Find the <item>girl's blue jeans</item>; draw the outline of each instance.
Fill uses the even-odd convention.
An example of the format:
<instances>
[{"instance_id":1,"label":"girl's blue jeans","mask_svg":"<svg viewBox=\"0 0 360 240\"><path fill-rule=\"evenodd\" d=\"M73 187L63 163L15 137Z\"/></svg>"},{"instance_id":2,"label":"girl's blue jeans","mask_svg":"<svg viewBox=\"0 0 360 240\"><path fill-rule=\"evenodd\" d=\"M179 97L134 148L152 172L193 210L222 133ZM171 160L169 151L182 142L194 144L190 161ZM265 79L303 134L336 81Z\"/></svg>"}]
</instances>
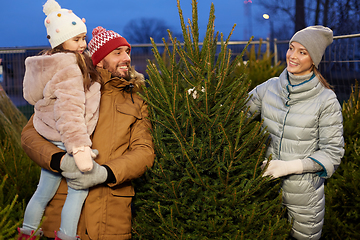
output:
<instances>
[{"instance_id":1,"label":"girl's blue jeans","mask_svg":"<svg viewBox=\"0 0 360 240\"><path fill-rule=\"evenodd\" d=\"M60 184L62 177L61 173L56 173L42 168L39 183L35 192L28 204L26 208L24 217L23 228L27 229L36 230L40 223L46 207L48 203L54 196ZM77 232L77 227L82 207L88 193L88 189L82 190L76 190L68 187L68 192L66 200L61 213L61 222L60 231L71 237L75 237Z\"/></svg>"}]
</instances>

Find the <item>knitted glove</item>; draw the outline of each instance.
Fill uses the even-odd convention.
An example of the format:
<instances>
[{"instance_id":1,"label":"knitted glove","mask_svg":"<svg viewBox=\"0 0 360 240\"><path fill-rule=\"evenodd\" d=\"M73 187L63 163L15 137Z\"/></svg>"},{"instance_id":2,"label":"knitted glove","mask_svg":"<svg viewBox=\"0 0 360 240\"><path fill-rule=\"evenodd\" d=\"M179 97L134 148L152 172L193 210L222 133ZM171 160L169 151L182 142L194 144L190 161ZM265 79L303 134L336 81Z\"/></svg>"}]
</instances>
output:
<instances>
[{"instance_id":1,"label":"knitted glove","mask_svg":"<svg viewBox=\"0 0 360 240\"><path fill-rule=\"evenodd\" d=\"M271 160L267 168L263 174L263 177L267 176L271 176L273 179L277 178L291 174L299 174L303 173L303 166L302 161L301 159L297 159L295 160L288 161L278 160ZM261 168L263 169L265 168L267 163L268 163L268 160L264 160L262 165Z\"/></svg>"},{"instance_id":2,"label":"knitted glove","mask_svg":"<svg viewBox=\"0 0 360 240\"><path fill-rule=\"evenodd\" d=\"M74 156L68 155L70 154L65 154L61 161L60 165L60 169L65 172L74 172L79 171L78 167L76 166L75 161L73 157ZM99 153L98 150L94 149L93 149L91 154L93 159L95 159Z\"/></svg>"},{"instance_id":3,"label":"knitted glove","mask_svg":"<svg viewBox=\"0 0 360 240\"><path fill-rule=\"evenodd\" d=\"M78 170L75 172L62 172L62 174L67 180L67 182L68 186L76 190L85 189L89 188L96 185L103 183L107 180L108 173L105 167L100 165L94 161L93 162L93 168L91 171L85 172L84 173Z\"/></svg>"},{"instance_id":4,"label":"knitted glove","mask_svg":"<svg viewBox=\"0 0 360 240\"><path fill-rule=\"evenodd\" d=\"M74 152L73 156L76 164L79 170L83 172L85 172L89 171L93 168L92 159L94 155L90 148L91 147L85 146L84 147L76 148L77 149L72 152Z\"/></svg>"}]
</instances>

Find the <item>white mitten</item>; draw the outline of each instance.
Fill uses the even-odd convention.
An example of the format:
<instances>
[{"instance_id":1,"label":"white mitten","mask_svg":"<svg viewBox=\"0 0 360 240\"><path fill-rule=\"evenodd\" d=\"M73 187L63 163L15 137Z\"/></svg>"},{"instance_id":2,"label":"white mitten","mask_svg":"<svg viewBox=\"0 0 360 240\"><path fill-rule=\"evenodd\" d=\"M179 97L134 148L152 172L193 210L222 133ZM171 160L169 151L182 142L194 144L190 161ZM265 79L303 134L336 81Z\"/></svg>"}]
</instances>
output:
<instances>
[{"instance_id":1,"label":"white mitten","mask_svg":"<svg viewBox=\"0 0 360 240\"><path fill-rule=\"evenodd\" d=\"M83 147L74 149L73 157L78 168L81 172L86 172L92 170L93 166L93 159L91 159L96 157L96 156L88 146Z\"/></svg>"},{"instance_id":2,"label":"white mitten","mask_svg":"<svg viewBox=\"0 0 360 240\"><path fill-rule=\"evenodd\" d=\"M277 178L291 174L299 174L303 173L303 166L302 161L301 159L297 159L295 160L286 161L280 160L271 160L267 168L263 174L263 177L267 176L271 176L273 178ZM262 165L261 168L263 169L266 165L268 161L269 160L265 160Z\"/></svg>"}]
</instances>

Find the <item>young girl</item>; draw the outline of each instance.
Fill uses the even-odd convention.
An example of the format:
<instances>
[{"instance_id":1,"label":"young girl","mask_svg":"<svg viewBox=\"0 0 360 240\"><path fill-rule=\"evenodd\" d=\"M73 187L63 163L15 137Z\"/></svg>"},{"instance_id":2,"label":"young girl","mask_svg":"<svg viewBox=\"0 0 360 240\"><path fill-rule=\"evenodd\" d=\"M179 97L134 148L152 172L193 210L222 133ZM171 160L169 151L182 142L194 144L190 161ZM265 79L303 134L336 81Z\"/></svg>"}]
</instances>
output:
<instances>
[{"instance_id":1,"label":"young girl","mask_svg":"<svg viewBox=\"0 0 360 240\"><path fill-rule=\"evenodd\" d=\"M263 176L270 176L274 178L282 177L282 185L283 203L287 209L289 221L293 221L291 236L297 239L320 239L324 219L325 207L324 184L325 179L331 177L339 165L344 153L344 148L342 117L341 107L334 92L318 70L318 66L327 47L333 40L333 34L330 28L319 26L311 26L297 32L290 41L286 56L287 66L280 76L273 78L258 86L249 93L250 99L248 103L251 113L260 114L271 137L270 145L267 152L267 156L272 156L272 160L264 162L262 168L266 168Z\"/></svg>"},{"instance_id":2,"label":"young girl","mask_svg":"<svg viewBox=\"0 0 360 240\"><path fill-rule=\"evenodd\" d=\"M46 51L43 55L27 58L25 62L26 68L24 80L24 97L29 103L34 105L35 111L33 122L35 128L42 136L73 155L76 165L82 172L91 171L93 164L93 158L97 157L90 148L92 144L90 138L98 119L100 95L100 86L97 71L93 66L90 57L85 54L86 44L86 34L87 30L83 20L79 18L70 10L62 9L55 0L48 0L42 8L47 17L44 22L47 29L47 37L53 49ZM47 170L42 168L40 179L37 189L28 204L25 213L23 225L19 232L19 239L29 239L33 232L38 228L46 206L56 192L62 177L60 173ZM89 190L75 190L68 187L68 194L62 210L60 230L56 234L56 239L76 239L77 226L83 203ZM41 230L34 234L41 235Z\"/></svg>"}]
</instances>

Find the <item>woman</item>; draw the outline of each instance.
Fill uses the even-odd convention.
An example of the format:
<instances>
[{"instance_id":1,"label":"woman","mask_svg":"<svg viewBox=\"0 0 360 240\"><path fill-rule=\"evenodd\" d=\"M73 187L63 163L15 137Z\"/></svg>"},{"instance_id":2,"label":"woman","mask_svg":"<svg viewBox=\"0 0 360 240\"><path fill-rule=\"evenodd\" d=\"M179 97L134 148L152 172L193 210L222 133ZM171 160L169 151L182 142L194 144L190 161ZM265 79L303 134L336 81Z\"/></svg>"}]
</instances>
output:
<instances>
[{"instance_id":1,"label":"woman","mask_svg":"<svg viewBox=\"0 0 360 240\"><path fill-rule=\"evenodd\" d=\"M270 176L274 178L282 177L282 185L283 203L287 208L289 221L293 221L291 236L297 239L320 239L324 219L325 207L324 184L325 179L331 177L339 165L344 153L344 148L342 117L341 107L334 92L318 71L318 67L327 46L333 42L333 34L331 29L321 26L311 26L296 32L290 41L286 56L287 66L280 76L273 78L254 88L249 94L250 98L248 104L251 113L256 115L261 114L264 124L271 137L271 142L267 152L267 157L272 157L271 161L264 161L262 166L265 170L263 176Z\"/></svg>"}]
</instances>

